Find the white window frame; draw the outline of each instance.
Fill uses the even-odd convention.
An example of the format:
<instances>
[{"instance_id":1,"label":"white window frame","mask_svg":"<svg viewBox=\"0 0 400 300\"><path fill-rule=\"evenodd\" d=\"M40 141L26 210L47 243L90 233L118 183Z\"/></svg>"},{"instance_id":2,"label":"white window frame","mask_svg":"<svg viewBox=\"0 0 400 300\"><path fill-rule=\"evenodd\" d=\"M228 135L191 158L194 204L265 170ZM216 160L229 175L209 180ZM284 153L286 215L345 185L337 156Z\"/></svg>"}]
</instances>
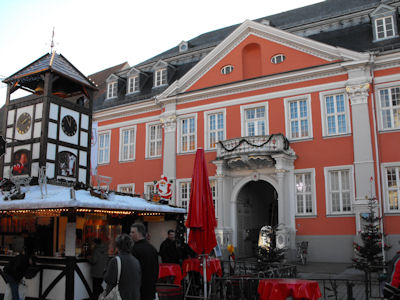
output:
<instances>
[{"instance_id":1,"label":"white window frame","mask_svg":"<svg viewBox=\"0 0 400 300\"><path fill-rule=\"evenodd\" d=\"M338 215L342 216L343 215L354 215L354 201L355 197L354 178L354 169L353 165L344 165L340 166L324 167L325 187L326 210L326 215L331 216ZM350 188L350 203L351 207L350 211L346 211L334 212L332 210L331 192L330 177L330 171L342 171L345 170L349 170ZM341 200L341 207L343 204Z\"/></svg>"},{"instance_id":2,"label":"white window frame","mask_svg":"<svg viewBox=\"0 0 400 300\"><path fill-rule=\"evenodd\" d=\"M120 128L119 150L119 162L128 162L133 161L135 160L136 148L136 144L137 128L135 124L134 126L124 127ZM133 152L132 158L124 159L123 158L122 152L123 150L123 146L124 146L122 142L123 140L123 132L127 130L134 130Z\"/></svg>"},{"instance_id":3,"label":"white window frame","mask_svg":"<svg viewBox=\"0 0 400 300\"><path fill-rule=\"evenodd\" d=\"M382 163L381 165L381 169L383 186L383 190L384 208L385 214L400 214L400 162L392 162L388 163ZM398 204L399 208L397 210L393 209L390 209L389 196L388 192L389 192L388 186L387 175L387 169L390 168L397 168L397 178L398 189L397 187L398 193L398 199L399 203Z\"/></svg>"},{"instance_id":4,"label":"white window frame","mask_svg":"<svg viewBox=\"0 0 400 300\"><path fill-rule=\"evenodd\" d=\"M272 64L279 64L284 62L286 58L287 57L283 54L277 54L270 58L272 59L270 60Z\"/></svg>"},{"instance_id":5,"label":"white window frame","mask_svg":"<svg viewBox=\"0 0 400 300\"><path fill-rule=\"evenodd\" d=\"M146 147L145 151L146 155L146 158L158 158L162 156L163 138L163 131L162 124L159 122L152 122L146 124ZM153 142L158 142L158 141L157 137L156 140L152 141L150 139L150 127L152 127L153 126L161 126L160 131L161 129L161 137L160 141L161 143L160 150L160 154L152 155L150 153L150 143Z\"/></svg>"},{"instance_id":6,"label":"white window frame","mask_svg":"<svg viewBox=\"0 0 400 300\"><path fill-rule=\"evenodd\" d=\"M150 194L148 192L149 188L152 187L152 189L155 193L156 192L155 183L153 182L144 182L144 198L148 200L152 200L150 198ZM149 198L146 198L147 197Z\"/></svg>"},{"instance_id":7,"label":"white window frame","mask_svg":"<svg viewBox=\"0 0 400 300\"><path fill-rule=\"evenodd\" d=\"M130 94L135 93L139 91L139 75L136 75L128 77L127 94Z\"/></svg>"},{"instance_id":8,"label":"white window frame","mask_svg":"<svg viewBox=\"0 0 400 300\"><path fill-rule=\"evenodd\" d=\"M395 108L400 110L400 105L395 107L393 107L392 102L390 99L391 91L391 89L398 88L400 89L400 83L399 81L395 83L390 83L379 85L376 89L375 95L376 101L375 101L378 112L378 126L380 131L393 131L400 130L400 126L398 127L394 127L394 116L393 112ZM381 98L380 94L381 90L389 90L389 101L390 105L389 107L385 107L385 109L382 109L381 102ZM391 127L385 128L383 119L382 114L384 110L388 110L390 111L391 119Z\"/></svg>"},{"instance_id":9,"label":"white window frame","mask_svg":"<svg viewBox=\"0 0 400 300\"><path fill-rule=\"evenodd\" d=\"M312 139L313 137L312 119L311 104L311 97L308 93L308 95L299 96L287 98L284 99L285 115L286 137L291 141ZM298 116L297 120L299 124L299 133L301 133L301 120L306 119L308 123L308 135L306 136L292 137L292 131L290 115L290 103L293 102L298 102L301 101L306 101L307 111L308 116L305 118L301 118L300 115L300 110L298 106Z\"/></svg>"},{"instance_id":10,"label":"white window frame","mask_svg":"<svg viewBox=\"0 0 400 300\"><path fill-rule=\"evenodd\" d=\"M375 30L376 36L376 40L382 40L395 37L396 36L396 32L395 28L396 24L395 25L394 19L392 15L388 16L385 16L380 18L376 18L374 21ZM382 31L384 35L383 37L379 37L378 25L378 21L381 21L382 19L383 25L383 31ZM388 23L385 21L388 19L390 19L392 27L392 35L389 36L388 33L387 27Z\"/></svg>"},{"instance_id":11,"label":"white window frame","mask_svg":"<svg viewBox=\"0 0 400 300\"><path fill-rule=\"evenodd\" d=\"M248 105L244 105L240 107L241 113L241 133L242 137L248 136L247 128L246 115L246 110L260 107L264 107L265 109L265 114L264 118L265 124L265 134L263 135L269 135L269 121L268 123L269 117L268 106L268 102L259 102L261 103L256 103ZM254 135L257 136L257 135L258 134Z\"/></svg>"},{"instance_id":12,"label":"white window frame","mask_svg":"<svg viewBox=\"0 0 400 300\"><path fill-rule=\"evenodd\" d=\"M218 206L219 199L218 182L216 177L209 177L210 188L212 193L213 202L215 209L215 215L218 220L219 215ZM215 182L215 193L214 195L212 189L211 185L211 182Z\"/></svg>"},{"instance_id":13,"label":"white window frame","mask_svg":"<svg viewBox=\"0 0 400 300\"><path fill-rule=\"evenodd\" d=\"M167 68L165 67L166 68L161 68L154 71L154 87L158 87L160 86L167 85Z\"/></svg>"},{"instance_id":14,"label":"white window frame","mask_svg":"<svg viewBox=\"0 0 400 300\"><path fill-rule=\"evenodd\" d=\"M226 65L222 67L220 71L222 75L227 75L233 72L234 68L234 66L232 65Z\"/></svg>"},{"instance_id":15,"label":"white window frame","mask_svg":"<svg viewBox=\"0 0 400 300\"><path fill-rule=\"evenodd\" d=\"M128 184L118 184L117 187L117 191L119 192L123 192L122 190L125 188L130 188L132 189L132 193L131 193L132 195L135 194L135 183L130 183Z\"/></svg>"},{"instance_id":16,"label":"white window frame","mask_svg":"<svg viewBox=\"0 0 400 300\"><path fill-rule=\"evenodd\" d=\"M178 191L177 195L178 195L177 199L178 199L177 203L176 203L178 207L188 209L189 205L191 188L191 178L186 178L184 179L179 179L176 181L177 185L177 189ZM189 188L187 192L187 197L183 198L181 191L181 184L188 184L189 186ZM183 201L187 201L186 206L183 206L182 203Z\"/></svg>"},{"instance_id":17,"label":"white window frame","mask_svg":"<svg viewBox=\"0 0 400 300\"><path fill-rule=\"evenodd\" d=\"M226 140L226 109L217 109L219 110L205 111L204 114L204 131L205 135L204 136L204 140L205 150L216 150L217 148L217 144L219 140L217 134L216 138L216 142L215 147L210 147L210 136L211 132L209 124L209 117L212 115L217 115L221 113L222 113L223 123L223 127L222 132L223 130L223 135L222 140ZM213 130L213 131L217 132L222 130Z\"/></svg>"},{"instance_id":18,"label":"white window frame","mask_svg":"<svg viewBox=\"0 0 400 300\"><path fill-rule=\"evenodd\" d=\"M107 85L107 95L106 99L110 99L115 98L118 96L118 82L116 81L112 81L114 82L109 82Z\"/></svg>"},{"instance_id":19,"label":"white window frame","mask_svg":"<svg viewBox=\"0 0 400 300\"><path fill-rule=\"evenodd\" d=\"M177 145L178 153L192 153L196 151L197 147L197 113L193 114L190 114L182 116L181 115L178 119L177 126L177 137L178 135L177 141ZM194 118L195 127L194 131L195 141L194 149L192 150L183 151L182 146L182 141L181 143L182 135L181 131L182 129L182 121L190 118Z\"/></svg>"},{"instance_id":20,"label":"white window frame","mask_svg":"<svg viewBox=\"0 0 400 300\"><path fill-rule=\"evenodd\" d=\"M294 182L295 182L294 190L295 188L295 204L296 210L295 215L298 216L317 216L316 194L315 177L315 169L313 168L309 168L307 169L296 169L294 172L295 178ZM311 193L312 200L311 198L312 204L312 212L308 213L307 212L299 213L298 210L297 194L296 177L299 174L310 174L311 184Z\"/></svg>"},{"instance_id":21,"label":"white window frame","mask_svg":"<svg viewBox=\"0 0 400 300\"><path fill-rule=\"evenodd\" d=\"M97 157L98 161L98 165L100 165L109 164L110 162L111 143L111 130L106 130L108 131L102 131L98 132L98 150ZM107 135L108 133L109 137L108 153L107 157L102 157L105 158L103 161L100 161L100 151L103 150L103 152L106 148L105 147L101 148L100 147L100 136L102 135L106 135Z\"/></svg>"},{"instance_id":22,"label":"white window frame","mask_svg":"<svg viewBox=\"0 0 400 300\"><path fill-rule=\"evenodd\" d=\"M349 101L348 96L345 89L337 89L339 90L334 90L320 93L321 120L323 137L335 137L340 136L347 135L351 134L351 125L350 114ZM344 106L345 112L343 113L345 117L346 123L346 131L342 133L328 134L328 117L326 111L326 103L325 98L329 96L335 96L343 94L344 102ZM337 118L338 112L337 114L336 103L335 106L335 121L337 126ZM338 125L337 128L338 131Z\"/></svg>"}]
</instances>

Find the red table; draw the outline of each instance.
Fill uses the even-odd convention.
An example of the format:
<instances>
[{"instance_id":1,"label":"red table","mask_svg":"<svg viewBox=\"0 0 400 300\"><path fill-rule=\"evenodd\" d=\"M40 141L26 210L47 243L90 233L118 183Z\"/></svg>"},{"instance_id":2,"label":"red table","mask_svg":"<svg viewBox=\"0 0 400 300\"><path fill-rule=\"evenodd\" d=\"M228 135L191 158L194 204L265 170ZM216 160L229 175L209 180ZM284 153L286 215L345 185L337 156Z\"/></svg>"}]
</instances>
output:
<instances>
[{"instance_id":1,"label":"red table","mask_svg":"<svg viewBox=\"0 0 400 300\"><path fill-rule=\"evenodd\" d=\"M159 266L159 278L161 278L169 276L173 276L174 278L174 284L180 285L183 277L182 276L182 270L179 264L167 263L160 263Z\"/></svg>"},{"instance_id":2,"label":"red table","mask_svg":"<svg viewBox=\"0 0 400 300\"><path fill-rule=\"evenodd\" d=\"M287 297L291 296L295 299L303 299L316 300L322 296L319 287L318 282L314 281L307 280L289 279L264 279L259 281L258 292L260 296L260 300L286 300Z\"/></svg>"},{"instance_id":3,"label":"red table","mask_svg":"<svg viewBox=\"0 0 400 300\"><path fill-rule=\"evenodd\" d=\"M188 258L190 259L185 259L183 262L182 268L183 272L183 277L185 277L186 276L188 272L193 271L198 272L203 275L203 267L201 266L202 260L202 258ZM207 281L210 281L213 274L216 274L221 277L222 275L222 271L221 264L219 259L212 258L208 258L206 261L206 273Z\"/></svg>"}]
</instances>

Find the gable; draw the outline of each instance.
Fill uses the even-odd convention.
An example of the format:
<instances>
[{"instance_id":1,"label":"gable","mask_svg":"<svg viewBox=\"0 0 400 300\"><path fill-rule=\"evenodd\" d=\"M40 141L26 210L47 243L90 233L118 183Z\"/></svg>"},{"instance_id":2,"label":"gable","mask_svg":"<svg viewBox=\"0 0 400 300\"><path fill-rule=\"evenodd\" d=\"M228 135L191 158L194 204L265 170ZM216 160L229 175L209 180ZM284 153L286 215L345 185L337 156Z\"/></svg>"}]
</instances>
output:
<instances>
[{"instance_id":1,"label":"gable","mask_svg":"<svg viewBox=\"0 0 400 300\"><path fill-rule=\"evenodd\" d=\"M382 4L381 4L369 15L372 17L380 17L385 16L389 14L393 14L395 12L395 8L388 5Z\"/></svg>"},{"instance_id":2,"label":"gable","mask_svg":"<svg viewBox=\"0 0 400 300\"><path fill-rule=\"evenodd\" d=\"M200 78L189 87L188 91L200 89L212 86L220 85L258 77L298 70L325 64L332 62L331 59L322 58L317 56L274 41L269 40L262 37L250 34L233 49L222 58ZM283 62L274 64L271 60L274 56L281 54L285 57ZM233 71L225 75L220 73L223 67L229 65L233 66Z\"/></svg>"}]
</instances>

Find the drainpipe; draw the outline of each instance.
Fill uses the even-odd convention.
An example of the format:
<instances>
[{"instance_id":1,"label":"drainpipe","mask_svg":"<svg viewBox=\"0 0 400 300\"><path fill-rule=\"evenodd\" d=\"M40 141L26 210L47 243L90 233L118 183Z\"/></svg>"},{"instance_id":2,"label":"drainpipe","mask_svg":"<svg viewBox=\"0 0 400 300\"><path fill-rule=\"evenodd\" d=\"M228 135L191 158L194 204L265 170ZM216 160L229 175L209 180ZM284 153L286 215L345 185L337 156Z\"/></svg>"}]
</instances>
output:
<instances>
[{"instance_id":1,"label":"drainpipe","mask_svg":"<svg viewBox=\"0 0 400 300\"><path fill-rule=\"evenodd\" d=\"M372 88L371 95L372 109L373 123L374 137L376 157L377 182L378 190L378 195L380 202L378 206L379 210L380 224L380 229L382 237L381 240L381 247L383 262L385 265L386 257L385 259L384 240L384 229L383 224L384 210L384 206L381 187L382 181L381 183L381 179L380 158L378 140L378 132L376 119L376 115L377 111L376 111L374 94L375 92L374 79L374 75L373 68L371 68L371 77L372 85L371 83ZM373 66L373 62L375 61L375 55L371 53L370 56L371 65ZM384 272L386 271L384 268Z\"/></svg>"}]
</instances>

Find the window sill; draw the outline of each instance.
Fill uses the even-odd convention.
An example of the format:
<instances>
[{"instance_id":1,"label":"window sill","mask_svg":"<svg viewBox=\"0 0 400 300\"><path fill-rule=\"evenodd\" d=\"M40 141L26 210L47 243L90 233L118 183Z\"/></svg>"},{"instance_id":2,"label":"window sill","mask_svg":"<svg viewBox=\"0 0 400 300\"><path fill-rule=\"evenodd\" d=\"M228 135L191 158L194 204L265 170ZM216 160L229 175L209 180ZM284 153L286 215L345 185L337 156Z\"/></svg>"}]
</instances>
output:
<instances>
[{"instance_id":1,"label":"window sill","mask_svg":"<svg viewBox=\"0 0 400 300\"><path fill-rule=\"evenodd\" d=\"M386 216L400 216L400 210L396 212L392 211L386 212L388 211L384 212L385 217Z\"/></svg>"},{"instance_id":2,"label":"window sill","mask_svg":"<svg viewBox=\"0 0 400 300\"><path fill-rule=\"evenodd\" d=\"M145 160L150 160L161 159L162 157L162 155L158 155L160 156L152 156L154 157L149 156L145 157Z\"/></svg>"},{"instance_id":3,"label":"window sill","mask_svg":"<svg viewBox=\"0 0 400 300\"><path fill-rule=\"evenodd\" d=\"M168 84L160 84L162 85L154 86L152 87L154 88L158 88L168 86Z\"/></svg>"},{"instance_id":4,"label":"window sill","mask_svg":"<svg viewBox=\"0 0 400 300\"><path fill-rule=\"evenodd\" d=\"M381 129L377 132L380 133L388 133L399 132L400 130L400 128L391 128L387 129Z\"/></svg>"},{"instance_id":5,"label":"window sill","mask_svg":"<svg viewBox=\"0 0 400 300\"><path fill-rule=\"evenodd\" d=\"M350 133L345 133L343 134L327 135L323 135L323 139L337 138L348 137L352 136L352 134Z\"/></svg>"},{"instance_id":6,"label":"window sill","mask_svg":"<svg viewBox=\"0 0 400 300\"><path fill-rule=\"evenodd\" d=\"M98 161L98 164L100 166L109 165L110 164L109 160L108 162L99 163Z\"/></svg>"},{"instance_id":7,"label":"window sill","mask_svg":"<svg viewBox=\"0 0 400 300\"><path fill-rule=\"evenodd\" d=\"M331 214L327 214L326 217L353 217L355 216L354 212L350 212L352 213L343 213Z\"/></svg>"},{"instance_id":8,"label":"window sill","mask_svg":"<svg viewBox=\"0 0 400 300\"><path fill-rule=\"evenodd\" d=\"M192 151L182 152L177 153L177 155L181 155L194 154L196 153L196 150L190 150Z\"/></svg>"},{"instance_id":9,"label":"window sill","mask_svg":"<svg viewBox=\"0 0 400 300\"><path fill-rule=\"evenodd\" d=\"M119 160L119 163L128 163L135 162L135 157L134 159L128 160Z\"/></svg>"},{"instance_id":10,"label":"window sill","mask_svg":"<svg viewBox=\"0 0 400 300\"><path fill-rule=\"evenodd\" d=\"M384 41L396 38L400 37L398 36L400 35L396 35L394 36L388 37L377 39L379 38L374 39L373 42L375 43Z\"/></svg>"},{"instance_id":11,"label":"window sill","mask_svg":"<svg viewBox=\"0 0 400 300\"><path fill-rule=\"evenodd\" d=\"M306 214L302 215L295 215L295 218L315 218L318 216L315 214L304 215Z\"/></svg>"},{"instance_id":12,"label":"window sill","mask_svg":"<svg viewBox=\"0 0 400 300\"><path fill-rule=\"evenodd\" d=\"M135 95L133 94L137 94L141 91L137 90L139 91L135 91L128 93L126 93L126 96Z\"/></svg>"},{"instance_id":13,"label":"window sill","mask_svg":"<svg viewBox=\"0 0 400 300\"><path fill-rule=\"evenodd\" d=\"M288 139L290 143L303 142L312 141L313 139L313 137L303 137L305 138L289 139Z\"/></svg>"}]
</instances>

